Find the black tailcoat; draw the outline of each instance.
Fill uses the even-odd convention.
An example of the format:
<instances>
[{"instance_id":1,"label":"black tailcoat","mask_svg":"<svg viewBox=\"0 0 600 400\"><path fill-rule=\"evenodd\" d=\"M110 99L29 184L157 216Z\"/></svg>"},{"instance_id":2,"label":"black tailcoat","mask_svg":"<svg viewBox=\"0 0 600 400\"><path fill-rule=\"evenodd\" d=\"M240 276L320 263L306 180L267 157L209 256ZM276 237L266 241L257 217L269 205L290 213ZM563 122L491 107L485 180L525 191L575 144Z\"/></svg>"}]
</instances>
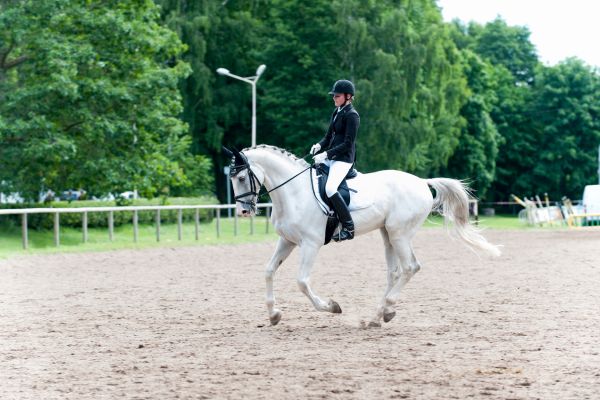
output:
<instances>
[{"instance_id":1,"label":"black tailcoat","mask_svg":"<svg viewBox=\"0 0 600 400\"><path fill-rule=\"evenodd\" d=\"M335 109L332 115L330 124L327 132L324 138L319 142L322 151L327 151L327 158L336 161L342 161L350 163L354 163L356 155L355 142L360 122L360 116L351 104L346 104L341 110Z\"/></svg>"}]
</instances>

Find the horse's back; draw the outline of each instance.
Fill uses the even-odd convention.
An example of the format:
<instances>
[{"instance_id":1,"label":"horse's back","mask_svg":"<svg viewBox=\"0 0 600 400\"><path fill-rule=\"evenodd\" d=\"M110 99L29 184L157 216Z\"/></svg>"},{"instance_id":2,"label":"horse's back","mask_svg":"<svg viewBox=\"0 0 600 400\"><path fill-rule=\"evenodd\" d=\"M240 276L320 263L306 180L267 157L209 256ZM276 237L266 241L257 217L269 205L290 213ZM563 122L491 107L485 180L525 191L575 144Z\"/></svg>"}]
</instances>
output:
<instances>
[{"instance_id":1,"label":"horse's back","mask_svg":"<svg viewBox=\"0 0 600 400\"><path fill-rule=\"evenodd\" d=\"M378 220L381 218L380 225L388 227L397 227L402 230L413 231L421 225L432 209L433 197L426 181L414 175L402 171L390 170L384 170L371 173L363 174L349 181L349 186L353 187L351 182L356 179L362 190L368 190L374 198L373 205L370 210L364 210L361 220L367 221L371 218Z\"/></svg>"},{"instance_id":2,"label":"horse's back","mask_svg":"<svg viewBox=\"0 0 600 400\"><path fill-rule=\"evenodd\" d=\"M427 202L427 200L433 201L433 197L425 180L414 175L406 172L394 170L384 170L365 174L360 174L357 179L363 180L363 185L367 187L375 193L379 193L383 195L390 195L398 199L407 199L421 200Z\"/></svg>"}]
</instances>

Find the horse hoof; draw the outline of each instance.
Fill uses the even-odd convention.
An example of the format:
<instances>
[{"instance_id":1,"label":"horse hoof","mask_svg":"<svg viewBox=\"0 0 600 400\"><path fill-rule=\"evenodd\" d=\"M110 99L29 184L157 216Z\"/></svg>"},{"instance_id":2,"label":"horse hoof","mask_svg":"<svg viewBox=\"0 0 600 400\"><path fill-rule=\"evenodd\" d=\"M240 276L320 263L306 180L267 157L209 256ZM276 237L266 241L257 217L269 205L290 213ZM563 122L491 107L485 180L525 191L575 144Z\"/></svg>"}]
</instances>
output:
<instances>
[{"instance_id":1,"label":"horse hoof","mask_svg":"<svg viewBox=\"0 0 600 400\"><path fill-rule=\"evenodd\" d=\"M381 327L381 323L372 321L370 323L369 321L368 327L371 328L379 328Z\"/></svg>"},{"instance_id":2,"label":"horse hoof","mask_svg":"<svg viewBox=\"0 0 600 400\"><path fill-rule=\"evenodd\" d=\"M270 322L272 326L274 326L278 324L280 322L282 315L280 311L275 311L270 317Z\"/></svg>"},{"instance_id":3,"label":"horse hoof","mask_svg":"<svg viewBox=\"0 0 600 400\"><path fill-rule=\"evenodd\" d=\"M387 323L393 319L397 313L394 311L389 313L384 313L383 318L384 322Z\"/></svg>"},{"instance_id":4,"label":"horse hoof","mask_svg":"<svg viewBox=\"0 0 600 400\"><path fill-rule=\"evenodd\" d=\"M331 312L334 313L342 313L342 310L338 303L332 300L330 302Z\"/></svg>"}]
</instances>

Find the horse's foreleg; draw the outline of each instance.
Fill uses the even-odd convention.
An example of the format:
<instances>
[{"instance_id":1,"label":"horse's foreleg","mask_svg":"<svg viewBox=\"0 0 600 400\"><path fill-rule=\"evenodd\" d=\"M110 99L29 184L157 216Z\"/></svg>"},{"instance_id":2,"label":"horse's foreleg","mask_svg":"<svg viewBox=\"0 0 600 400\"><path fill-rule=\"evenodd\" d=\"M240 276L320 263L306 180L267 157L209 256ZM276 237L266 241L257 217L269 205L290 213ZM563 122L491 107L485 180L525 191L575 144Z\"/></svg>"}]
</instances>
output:
<instances>
[{"instance_id":1,"label":"horse's foreleg","mask_svg":"<svg viewBox=\"0 0 600 400\"><path fill-rule=\"evenodd\" d=\"M316 309L320 311L325 311L335 313L341 313L342 311L338 303L332 300L325 302L313 292L310 286L310 273L318 252L320 246L316 246L307 244L303 244L300 248L301 254L301 261L299 273L297 281L300 289L310 300Z\"/></svg>"},{"instance_id":2,"label":"horse's foreleg","mask_svg":"<svg viewBox=\"0 0 600 400\"><path fill-rule=\"evenodd\" d=\"M281 311L274 308L275 300L273 290L273 276L279 267L290 254L296 245L281 237L280 237L275 251L266 268L266 286L267 290L266 295L266 303L271 324L275 325L281 320Z\"/></svg>"}]
</instances>

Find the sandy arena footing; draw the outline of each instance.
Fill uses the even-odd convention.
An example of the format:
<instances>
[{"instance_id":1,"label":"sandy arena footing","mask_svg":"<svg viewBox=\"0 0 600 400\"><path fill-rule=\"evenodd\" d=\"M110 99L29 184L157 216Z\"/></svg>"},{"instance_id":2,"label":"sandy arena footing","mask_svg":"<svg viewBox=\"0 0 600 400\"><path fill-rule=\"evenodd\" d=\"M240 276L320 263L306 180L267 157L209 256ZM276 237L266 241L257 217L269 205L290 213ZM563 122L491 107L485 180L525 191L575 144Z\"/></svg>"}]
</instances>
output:
<instances>
[{"instance_id":1,"label":"sandy arena footing","mask_svg":"<svg viewBox=\"0 0 600 400\"><path fill-rule=\"evenodd\" d=\"M393 320L378 329L359 329L360 321L370 319L385 289L386 271L382 242L377 232L347 242L323 247L311 276L315 293L338 302L344 313L335 315L315 311L296 286L298 251L294 251L275 277L275 296L284 317L276 327L270 326L264 302L264 268L274 248L274 243L29 256L0 261L0 398L5 399L460 399L597 399L600 388L600 231L534 230L484 232L491 242L505 245L500 259L479 258L440 229L421 229L413 246L423 268L404 289Z\"/></svg>"}]
</instances>

